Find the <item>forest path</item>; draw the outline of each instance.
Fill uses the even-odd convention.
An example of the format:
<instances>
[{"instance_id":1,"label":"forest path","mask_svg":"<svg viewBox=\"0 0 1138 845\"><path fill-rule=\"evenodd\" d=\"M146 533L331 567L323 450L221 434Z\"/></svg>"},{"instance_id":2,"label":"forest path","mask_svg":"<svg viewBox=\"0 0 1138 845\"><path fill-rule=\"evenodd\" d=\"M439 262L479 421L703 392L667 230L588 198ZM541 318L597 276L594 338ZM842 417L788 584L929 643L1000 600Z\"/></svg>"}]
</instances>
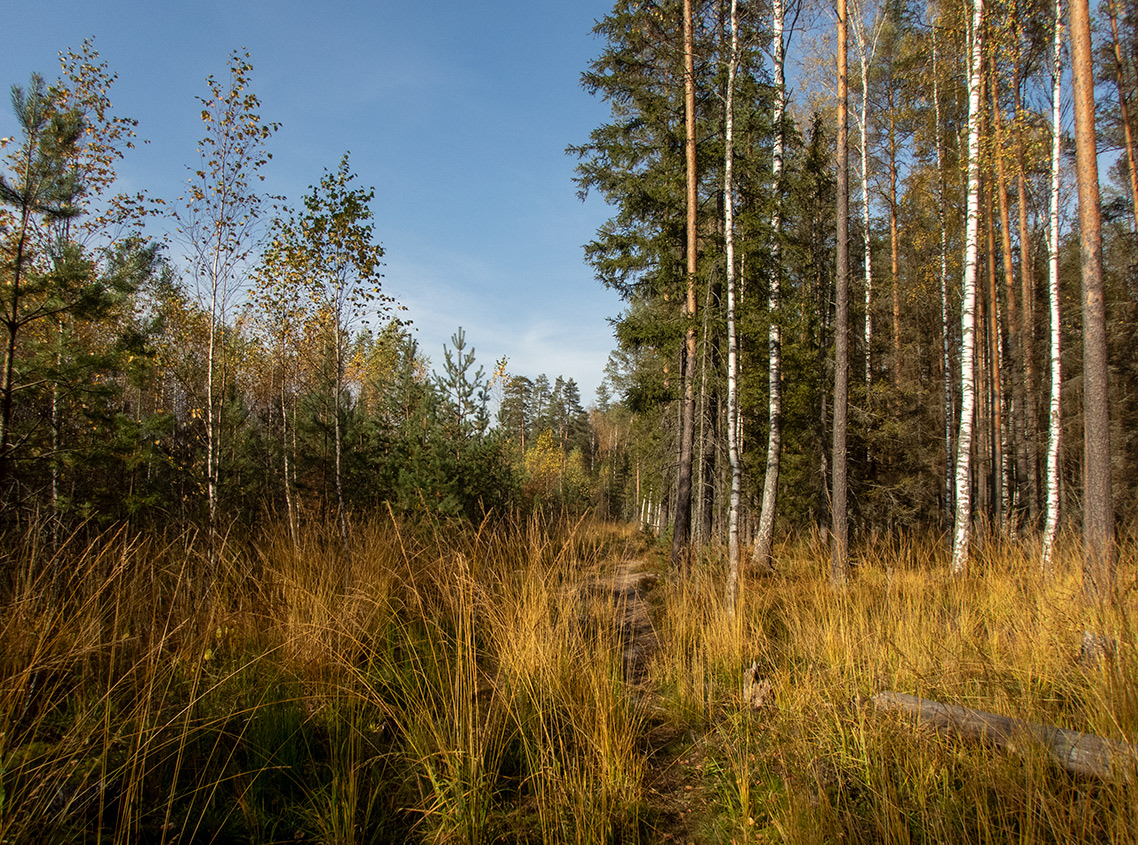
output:
<instances>
[{"instance_id":1,"label":"forest path","mask_svg":"<svg viewBox=\"0 0 1138 845\"><path fill-rule=\"evenodd\" d=\"M642 559L628 556L626 551L612 569L586 580L582 585L582 593L603 605L605 617L611 616L611 622L621 648L623 677L628 682L641 687L645 680L650 659L658 644L658 639L652 619L648 596L658 583L660 577L648 568L649 564Z\"/></svg>"},{"instance_id":2,"label":"forest path","mask_svg":"<svg viewBox=\"0 0 1138 845\"><path fill-rule=\"evenodd\" d=\"M643 713L641 747L644 758L644 800L650 811L654 833L651 841L693 844L706 839L700 818L706 814L708 801L704 773L706 754L701 744L660 710L659 694L650 677L652 658L660 644L657 627L663 607L652 595L660 582L660 576L642 549L627 547L600 573L585 579L579 586L584 612L596 623L611 625L621 649L623 677L640 704Z\"/></svg>"}]
</instances>

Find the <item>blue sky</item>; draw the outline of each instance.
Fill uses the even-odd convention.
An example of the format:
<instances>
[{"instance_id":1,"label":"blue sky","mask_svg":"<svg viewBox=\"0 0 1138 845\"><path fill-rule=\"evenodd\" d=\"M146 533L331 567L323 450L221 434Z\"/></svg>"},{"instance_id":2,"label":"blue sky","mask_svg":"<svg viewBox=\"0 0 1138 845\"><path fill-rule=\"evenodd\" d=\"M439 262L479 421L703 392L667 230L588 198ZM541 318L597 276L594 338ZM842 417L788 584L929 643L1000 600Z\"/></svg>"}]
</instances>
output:
<instances>
[{"instance_id":1,"label":"blue sky","mask_svg":"<svg viewBox=\"0 0 1138 845\"><path fill-rule=\"evenodd\" d=\"M603 45L590 34L594 21L611 9L611 0L504 0L489 3L311 2L140 0L36 0L13 5L6 16L5 50L0 51L0 83L24 85L33 70L55 79L59 51L92 36L101 56L120 77L111 94L117 113L139 119L139 136L151 142L130 154L119 170L123 186L168 199L178 196L202 130L195 96L204 94L207 74L224 77L230 52L247 47L253 60L253 88L261 98L263 118L283 124L271 143L266 189L294 201L348 150L362 183L376 188L375 210L377 236L386 249L385 290L407 308L424 352L440 363L443 345L460 324L487 370L504 355L513 374L574 377L590 401L613 342L606 318L617 315L622 303L593 279L581 249L609 213L599 198L580 203L572 180L574 161L563 152L607 118L607 108L580 89L578 76ZM0 112L0 136L15 134L7 102Z\"/></svg>"}]
</instances>

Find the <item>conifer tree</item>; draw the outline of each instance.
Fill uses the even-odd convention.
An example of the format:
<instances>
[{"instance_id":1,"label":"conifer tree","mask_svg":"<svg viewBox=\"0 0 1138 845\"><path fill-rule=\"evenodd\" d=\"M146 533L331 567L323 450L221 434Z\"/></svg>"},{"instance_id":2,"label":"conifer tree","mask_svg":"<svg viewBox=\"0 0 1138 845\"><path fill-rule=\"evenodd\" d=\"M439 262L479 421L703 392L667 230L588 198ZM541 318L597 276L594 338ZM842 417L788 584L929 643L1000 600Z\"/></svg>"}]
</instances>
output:
<instances>
[{"instance_id":1,"label":"conifer tree","mask_svg":"<svg viewBox=\"0 0 1138 845\"><path fill-rule=\"evenodd\" d=\"M1104 601L1113 594L1116 571L1113 498L1111 486L1110 421L1105 297L1103 271L1102 233L1095 117L1094 79L1089 5L1087 0L1070 0L1069 11L1077 165L1076 170L1079 206L1083 340L1083 410L1084 428L1083 479L1084 589L1088 596Z\"/></svg>"},{"instance_id":2,"label":"conifer tree","mask_svg":"<svg viewBox=\"0 0 1138 845\"><path fill-rule=\"evenodd\" d=\"M22 331L33 322L59 311L43 299L49 282L43 263L47 224L75 217L80 213L79 203L84 187L73 165L84 129L82 115L75 109L60 109L42 77L34 74L27 89L15 85L12 90L12 107L22 135L7 161L10 176L0 176L0 201L3 205L4 264L3 307L2 317L4 350L0 382L0 494L5 493L11 472L13 444L12 425L15 392L18 388L17 341ZM67 254L74 258L74 249Z\"/></svg>"}]
</instances>

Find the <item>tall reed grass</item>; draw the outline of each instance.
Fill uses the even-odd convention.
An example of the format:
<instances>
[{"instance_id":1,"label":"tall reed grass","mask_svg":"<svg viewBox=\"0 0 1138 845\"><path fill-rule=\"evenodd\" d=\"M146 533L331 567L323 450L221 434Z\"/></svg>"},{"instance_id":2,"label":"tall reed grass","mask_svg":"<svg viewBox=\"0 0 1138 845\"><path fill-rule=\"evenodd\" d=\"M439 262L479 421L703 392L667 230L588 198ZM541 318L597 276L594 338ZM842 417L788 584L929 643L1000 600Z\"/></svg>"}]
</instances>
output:
<instances>
[{"instance_id":1,"label":"tall reed grass","mask_svg":"<svg viewBox=\"0 0 1138 845\"><path fill-rule=\"evenodd\" d=\"M713 549L682 579L667 571L663 553L626 528L565 519L467 527L406 526L389 516L353 524L349 545L314 524L294 538L275 527L209 554L198 536L134 536L125 531L72 539L53 551L32 537L8 546L0 619L0 842L463 842L1112 842L1138 840L1138 804L1130 774L1104 782L1069 776L1027 741L1014 754L968 744L875 711L869 699L890 689L1133 742L1138 731L1133 553L1125 550L1120 602L1107 608L1084 603L1070 542L1052 580L1042 581L1030 545L993 542L979 547L972 575L950 580L943 542L896 537L864 545L852 585L838 592L826 580L827 549L817 535L778 548L779 575L745 580L740 611L729 617L723 601L724 561ZM630 680L612 600L587 588L622 562L663 575L650 597L656 637L644 677ZM772 687L767 706L753 713L743 706L742 670L754 662ZM1087 629L1107 644L1097 662L1080 661L1078 648Z\"/></svg>"}]
</instances>

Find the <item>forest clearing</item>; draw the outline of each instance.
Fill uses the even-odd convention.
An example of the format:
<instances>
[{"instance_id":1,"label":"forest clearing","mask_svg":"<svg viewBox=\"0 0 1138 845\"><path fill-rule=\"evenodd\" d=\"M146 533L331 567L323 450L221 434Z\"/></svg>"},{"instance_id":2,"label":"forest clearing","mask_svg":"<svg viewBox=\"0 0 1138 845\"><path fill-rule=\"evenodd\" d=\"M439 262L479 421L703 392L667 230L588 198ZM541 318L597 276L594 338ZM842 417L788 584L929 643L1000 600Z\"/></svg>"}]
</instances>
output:
<instances>
[{"instance_id":1,"label":"forest clearing","mask_svg":"<svg viewBox=\"0 0 1138 845\"><path fill-rule=\"evenodd\" d=\"M1138 841L1138 171L1131 103L1138 94L1138 9L1132 0L834 0L618 0L593 19L591 59L573 69L582 94L606 116L556 135L560 190L604 205L569 273L552 258L570 220L533 169L567 101L555 96L552 17L578 5L523 3L497 18L458 2L430 22L406 4L347 4L315 21L310 5L282 0L269 40L270 74L255 74L252 51L238 48L167 123L199 135L188 163L164 158L153 190L133 167L143 125L112 105L118 74L89 37L59 53L59 73L13 85L0 141L0 843L178 843L1126 843ZM596 360L565 305L578 275L619 296L610 352L591 402L566 366ZM415 320L470 319L428 350ZM174 98L152 80L164 62L134 65L159 110ZM387 39L395 58L346 46L369 31ZM286 135L269 102L291 108L310 134ZM473 37L473 28L524 21L525 35ZM541 352L556 332L567 341L556 357ZM368 148L328 150L350 135ZM496 344L479 360L471 336Z\"/></svg>"}]
</instances>

